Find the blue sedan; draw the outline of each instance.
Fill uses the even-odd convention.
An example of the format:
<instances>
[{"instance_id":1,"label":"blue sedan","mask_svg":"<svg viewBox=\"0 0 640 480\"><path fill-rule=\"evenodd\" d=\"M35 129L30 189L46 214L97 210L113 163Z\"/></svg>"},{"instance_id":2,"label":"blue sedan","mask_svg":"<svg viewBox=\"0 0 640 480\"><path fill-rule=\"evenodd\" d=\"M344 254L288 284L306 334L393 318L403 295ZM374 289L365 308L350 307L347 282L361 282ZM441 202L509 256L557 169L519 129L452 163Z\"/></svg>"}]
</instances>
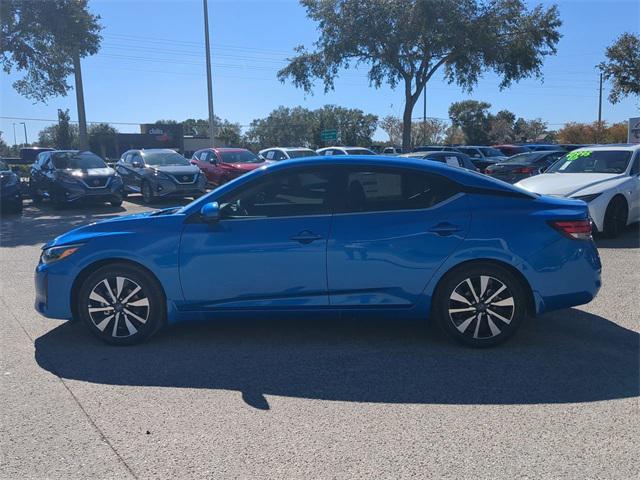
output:
<instances>
[{"instance_id":1,"label":"blue sedan","mask_svg":"<svg viewBox=\"0 0 640 480\"><path fill-rule=\"evenodd\" d=\"M188 205L107 220L73 230L45 244L36 272L36 309L48 318L81 319L96 336L112 344L132 344L145 340L165 325L187 320L247 315L324 313L333 315L343 311L436 320L456 340L474 346L492 346L512 336L527 316L590 302L599 290L601 264L592 238L587 206L584 202L535 195L503 182L470 171L420 159L364 156L294 160L264 166L220 187Z\"/></svg>"}]
</instances>

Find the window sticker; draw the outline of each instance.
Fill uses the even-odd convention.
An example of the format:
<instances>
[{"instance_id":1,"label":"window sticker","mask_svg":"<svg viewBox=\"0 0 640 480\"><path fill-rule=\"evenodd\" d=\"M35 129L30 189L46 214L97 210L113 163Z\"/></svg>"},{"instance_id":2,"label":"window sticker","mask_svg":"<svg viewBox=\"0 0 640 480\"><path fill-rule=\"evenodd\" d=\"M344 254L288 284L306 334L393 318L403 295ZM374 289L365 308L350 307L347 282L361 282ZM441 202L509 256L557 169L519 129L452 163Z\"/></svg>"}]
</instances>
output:
<instances>
[{"instance_id":1,"label":"window sticker","mask_svg":"<svg viewBox=\"0 0 640 480\"><path fill-rule=\"evenodd\" d=\"M581 151L577 151L573 150L575 151L569 152L566 156L566 160L569 161L573 161L579 158L591 156L593 152L588 150Z\"/></svg>"}]
</instances>

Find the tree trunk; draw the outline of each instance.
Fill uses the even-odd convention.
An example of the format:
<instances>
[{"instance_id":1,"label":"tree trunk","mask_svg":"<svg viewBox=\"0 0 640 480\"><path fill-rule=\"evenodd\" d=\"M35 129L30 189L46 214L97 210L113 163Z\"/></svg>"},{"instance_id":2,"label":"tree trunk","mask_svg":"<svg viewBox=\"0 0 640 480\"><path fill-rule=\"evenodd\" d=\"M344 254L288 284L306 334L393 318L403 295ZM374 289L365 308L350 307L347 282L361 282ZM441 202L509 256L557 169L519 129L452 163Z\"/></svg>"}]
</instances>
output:
<instances>
[{"instance_id":1,"label":"tree trunk","mask_svg":"<svg viewBox=\"0 0 640 480\"><path fill-rule=\"evenodd\" d=\"M84 101L83 85L82 80L80 58L76 50L73 57L75 81L75 85L77 104L79 127L79 149L83 151L89 150L89 146L87 132L87 126Z\"/></svg>"},{"instance_id":2,"label":"tree trunk","mask_svg":"<svg viewBox=\"0 0 640 480\"><path fill-rule=\"evenodd\" d=\"M405 100L405 106L403 116L402 144L403 152L409 152L411 148L411 137L412 117L412 113L414 105L410 94Z\"/></svg>"}]
</instances>

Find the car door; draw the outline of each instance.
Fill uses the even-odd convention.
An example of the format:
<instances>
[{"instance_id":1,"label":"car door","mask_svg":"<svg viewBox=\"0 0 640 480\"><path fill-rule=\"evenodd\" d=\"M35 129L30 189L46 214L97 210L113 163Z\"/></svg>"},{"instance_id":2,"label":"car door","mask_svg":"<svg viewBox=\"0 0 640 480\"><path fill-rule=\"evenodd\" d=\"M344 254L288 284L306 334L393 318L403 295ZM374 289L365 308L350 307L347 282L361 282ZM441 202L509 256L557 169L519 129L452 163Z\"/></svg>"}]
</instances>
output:
<instances>
[{"instance_id":1,"label":"car door","mask_svg":"<svg viewBox=\"0 0 640 480\"><path fill-rule=\"evenodd\" d=\"M326 268L326 248L331 222L330 190L331 174L327 169L309 168L297 168L278 173L263 175L219 198L221 219L213 224L201 223L195 219L186 223L182 234L180 250L180 276L185 301L189 309L206 312L218 309L295 308L328 304Z\"/></svg>"},{"instance_id":2,"label":"car door","mask_svg":"<svg viewBox=\"0 0 640 480\"><path fill-rule=\"evenodd\" d=\"M35 192L42 190L43 186L43 175L42 166L50 154L46 153L40 153L37 157L34 163L31 168L30 177L30 185L31 189Z\"/></svg>"},{"instance_id":3,"label":"car door","mask_svg":"<svg viewBox=\"0 0 640 480\"><path fill-rule=\"evenodd\" d=\"M467 196L459 192L458 185L444 177L410 169L357 167L343 170L338 180L345 202L336 205L327 252L327 269L330 305L351 307L410 306L418 301L424 288L436 270L463 240L469 227L470 215Z\"/></svg>"},{"instance_id":4,"label":"car door","mask_svg":"<svg viewBox=\"0 0 640 480\"><path fill-rule=\"evenodd\" d=\"M140 190L135 187L135 183L134 183L132 178L133 174L131 167L131 159L134 153L130 152L125 152L117 163L116 168L117 173L121 176L124 185L125 191L130 192L136 192Z\"/></svg>"}]
</instances>

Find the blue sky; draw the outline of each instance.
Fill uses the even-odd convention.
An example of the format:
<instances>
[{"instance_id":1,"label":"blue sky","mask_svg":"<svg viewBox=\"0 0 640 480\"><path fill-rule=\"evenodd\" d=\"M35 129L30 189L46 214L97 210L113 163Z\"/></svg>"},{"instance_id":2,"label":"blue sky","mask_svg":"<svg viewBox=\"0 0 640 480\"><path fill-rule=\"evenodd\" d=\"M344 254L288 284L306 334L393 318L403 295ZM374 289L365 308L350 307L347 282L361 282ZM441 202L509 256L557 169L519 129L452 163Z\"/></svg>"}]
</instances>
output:
<instances>
[{"instance_id":1,"label":"blue sky","mask_svg":"<svg viewBox=\"0 0 640 480\"><path fill-rule=\"evenodd\" d=\"M97 55L83 60L87 120L112 122L121 132L138 132L137 124L168 118L179 120L207 117L206 76L204 62L202 4L200 0L169 1L91 0L90 9L101 16L104 28L102 49ZM310 45L317 37L314 23L306 18L304 9L294 0L268 1L209 1L214 83L214 108L217 115L246 126L254 119L263 117L280 105L314 108L328 103L360 109L381 116L402 114L403 92L387 88L375 89L368 86L365 69L345 71L336 83L335 90L325 95L320 85L311 96L276 79L276 74L297 44ZM427 115L446 119L449 103L468 98L489 101L494 112L506 108L525 118L542 117L553 129L568 121L594 122L597 115L598 73L594 66L603 60L605 48L625 31L638 32L640 24L640 1L558 1L563 22L557 56L547 59L544 68L544 82L532 79L521 82L502 92L498 88L498 78L488 73L470 96L435 77L427 86ZM57 118L57 108L69 108L73 120L77 119L74 91L68 97L51 99L47 104L34 104L16 94L10 84L20 76L2 74L0 89L0 116L41 119L45 121L0 118L0 128L7 143L13 143L13 123L26 122L29 140L36 138L37 132ZM613 106L605 98L602 117L608 122L621 121L639 114L640 99L627 99ZM17 143L25 141L22 125L16 125ZM415 118L423 115L421 101L414 111ZM385 140L387 135L378 130L375 138Z\"/></svg>"}]
</instances>

